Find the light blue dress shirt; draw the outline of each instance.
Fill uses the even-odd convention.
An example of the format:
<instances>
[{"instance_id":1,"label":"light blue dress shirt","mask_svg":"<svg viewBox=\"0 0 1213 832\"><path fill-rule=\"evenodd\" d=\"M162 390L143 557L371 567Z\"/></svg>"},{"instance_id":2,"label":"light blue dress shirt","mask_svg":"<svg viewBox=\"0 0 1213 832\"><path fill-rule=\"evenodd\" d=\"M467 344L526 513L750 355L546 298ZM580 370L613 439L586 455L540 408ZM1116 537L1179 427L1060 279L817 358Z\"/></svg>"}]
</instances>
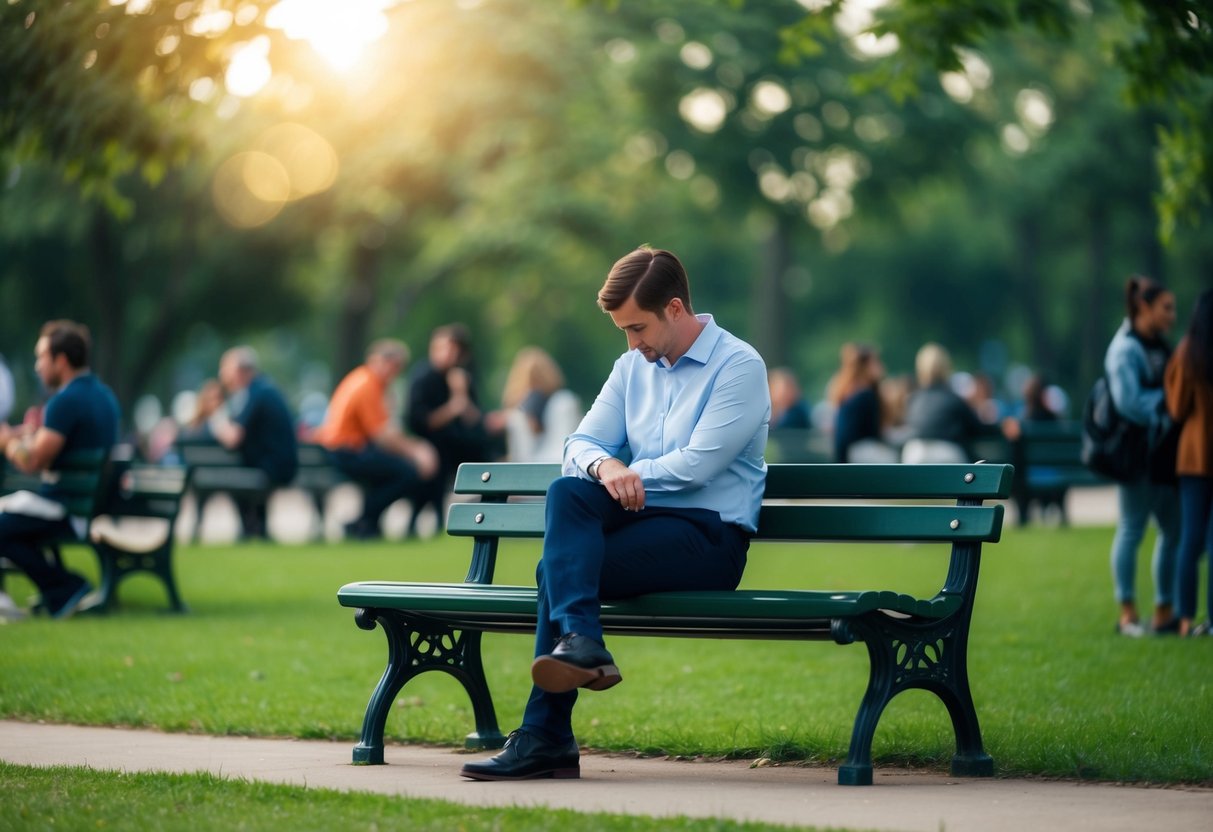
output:
<instances>
[{"instance_id":1,"label":"light blue dress shirt","mask_svg":"<svg viewBox=\"0 0 1213 832\"><path fill-rule=\"evenodd\" d=\"M602 456L618 456L625 447L631 454L630 468L640 474L646 493L646 506L699 508L717 511L723 520L755 532L767 469L764 456L771 410L765 363L755 349L718 326L710 315L696 316L705 325L690 349L671 366L664 357L652 364L638 351L630 350L619 358L592 407L565 444L563 474L588 479L587 467Z\"/></svg>"}]
</instances>

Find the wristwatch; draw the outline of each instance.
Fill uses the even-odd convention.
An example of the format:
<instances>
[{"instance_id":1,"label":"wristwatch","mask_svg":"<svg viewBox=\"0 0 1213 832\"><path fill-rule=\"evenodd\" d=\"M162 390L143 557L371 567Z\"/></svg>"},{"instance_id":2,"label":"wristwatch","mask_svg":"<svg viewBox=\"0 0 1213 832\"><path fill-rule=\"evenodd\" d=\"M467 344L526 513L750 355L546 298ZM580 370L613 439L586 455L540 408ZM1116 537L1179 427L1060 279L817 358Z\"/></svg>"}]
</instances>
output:
<instances>
[{"instance_id":1,"label":"wristwatch","mask_svg":"<svg viewBox=\"0 0 1213 832\"><path fill-rule=\"evenodd\" d=\"M610 458L609 456L603 456L590 463L590 464L587 468L587 473L592 479L597 480L599 479L598 472L601 463Z\"/></svg>"}]
</instances>

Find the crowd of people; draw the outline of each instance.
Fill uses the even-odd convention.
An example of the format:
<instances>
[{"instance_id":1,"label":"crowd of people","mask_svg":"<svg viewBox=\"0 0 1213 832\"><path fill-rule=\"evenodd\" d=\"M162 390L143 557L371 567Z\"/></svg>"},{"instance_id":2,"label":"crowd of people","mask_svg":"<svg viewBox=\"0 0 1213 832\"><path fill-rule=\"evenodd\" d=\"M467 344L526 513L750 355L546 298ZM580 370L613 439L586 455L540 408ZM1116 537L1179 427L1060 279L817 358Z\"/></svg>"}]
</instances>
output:
<instances>
[{"instance_id":1,"label":"crowd of people","mask_svg":"<svg viewBox=\"0 0 1213 832\"><path fill-rule=\"evenodd\" d=\"M298 441L322 444L335 467L363 488L362 511L343 526L347 539L381 538L384 511L399 499L413 505L407 534L414 535L420 510L433 505L441 526L446 496L459 463L482 460L562 462L567 438L574 433L585 412L552 355L533 345L517 351L495 410L483 407L477 386L475 357L468 327L453 322L431 332L425 357L410 368L410 350L401 340L380 338L369 345L364 361L337 384L318 424L309 426L294 417L283 393L263 371L253 348L239 345L222 353L216 375L197 390L193 416L147 438L148 452L171 460L174 441L214 442L239 454L243 464L262 470L272 485L288 485L296 474ZM1213 547L1213 392L1213 340L1209 291L1200 297L1180 347L1173 351L1166 337L1176 322L1175 296L1150 277L1133 277L1126 286L1126 318L1108 347L1104 368L1117 410L1149 434L1151 451L1137 478L1117 483L1119 515L1111 549L1114 594L1120 610L1115 631L1128 637L1153 632L1200 633L1209 627L1195 624L1199 554ZM877 346L853 341L843 345L820 404L811 405L793 369L782 366L766 371L771 433L813 430L826 435L836 462L892 463L967 462L975 458L974 442L997 432L1014 440L1024 423L1061 419L1057 391L1038 373L1027 378L1015 407L999 400L987 375L956 373L946 347L927 342L916 352L913 376L889 376ZM0 426L6 456L21 470L20 449L56 428L41 422L71 399L54 395L44 408L30 408L21 427ZM1148 626L1138 616L1135 588L1136 558L1151 517L1159 529L1153 557L1154 607ZM59 352L60 328L85 344L65 354L66 366L87 372L88 329L70 322L49 322L38 347ZM237 501L243 536L267 536L266 502ZM39 357L39 377L48 390L63 389L76 377ZM58 575L45 578L51 599L79 585ZM13 409L11 376L0 373L0 407ZM0 541L13 521L9 509L0 508ZM44 452L34 458L43 466L54 462Z\"/></svg>"}]
</instances>

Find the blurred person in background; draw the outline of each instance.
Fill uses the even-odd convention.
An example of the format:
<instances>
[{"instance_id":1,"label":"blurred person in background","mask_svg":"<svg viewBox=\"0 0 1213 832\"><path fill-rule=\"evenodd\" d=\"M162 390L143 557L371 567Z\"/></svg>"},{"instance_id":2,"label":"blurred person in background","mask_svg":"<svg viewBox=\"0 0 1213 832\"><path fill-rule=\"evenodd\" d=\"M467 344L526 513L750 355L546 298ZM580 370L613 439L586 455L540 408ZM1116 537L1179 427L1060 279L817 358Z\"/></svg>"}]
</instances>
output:
<instances>
[{"instance_id":1,"label":"blurred person in background","mask_svg":"<svg viewBox=\"0 0 1213 832\"><path fill-rule=\"evenodd\" d=\"M3 355L0 353L0 423L7 422L8 418L12 411L15 401L15 387L13 377Z\"/></svg>"},{"instance_id":2,"label":"blurred person in background","mask_svg":"<svg viewBox=\"0 0 1213 832\"><path fill-rule=\"evenodd\" d=\"M444 523L446 492L461 462L490 460L501 456L501 442L494 437L504 438L504 424L500 417L487 418L480 406L475 386L473 354L470 331L462 323L451 323L434 329L429 340L427 359L421 362L412 376L409 388L406 424L409 431L432 444L438 453L441 465L439 477L432 481L432 487L424 500L437 508L439 529ZM418 510L410 521L409 535L415 535Z\"/></svg>"},{"instance_id":3,"label":"blurred person in background","mask_svg":"<svg viewBox=\"0 0 1213 832\"><path fill-rule=\"evenodd\" d=\"M1161 437L1170 426L1163 388L1165 369L1173 351L1165 338L1176 321L1175 295L1151 277L1136 275L1128 279L1125 289L1126 316L1106 350L1104 367L1113 404L1121 417L1145 429L1150 437ZM1143 460L1139 476L1132 481L1117 483L1119 515L1110 555L1116 601L1121 609L1115 630L1123 636L1140 637L1146 632L1138 617L1135 588L1137 556L1150 516L1155 518L1159 532L1151 564L1155 588L1154 610L1151 626L1156 633L1178 630L1178 621L1173 614L1175 567L1180 532L1178 498L1175 484L1154 481L1148 459Z\"/></svg>"},{"instance_id":4,"label":"blurred person in background","mask_svg":"<svg viewBox=\"0 0 1213 832\"><path fill-rule=\"evenodd\" d=\"M314 440L327 449L336 468L364 488L364 500L361 515L345 526L345 537L363 540L382 537L381 516L390 505L401 498L411 501L416 515L419 502L429 491L440 470L439 456L430 443L406 435L391 417L388 397L390 384L408 364L409 353L405 343L394 339L380 339L370 345L364 363L350 372L339 384L331 397L325 420L314 434Z\"/></svg>"},{"instance_id":5,"label":"blurred person in background","mask_svg":"<svg viewBox=\"0 0 1213 832\"><path fill-rule=\"evenodd\" d=\"M1210 616L1202 625L1194 626L1198 593L1198 564L1202 551L1213 557L1213 289L1208 289L1199 296L1188 330L1168 363L1165 375L1165 394L1168 411L1180 428L1176 465L1180 504L1181 528L1177 567L1176 598L1179 636L1213 634L1213 559L1207 581L1207 600Z\"/></svg>"},{"instance_id":6,"label":"blurred person in background","mask_svg":"<svg viewBox=\"0 0 1213 832\"><path fill-rule=\"evenodd\" d=\"M788 367L776 367L768 371L768 386L772 404L771 429L807 429L811 427L810 409L803 395L801 386L794 372Z\"/></svg>"},{"instance_id":7,"label":"blurred person in background","mask_svg":"<svg viewBox=\"0 0 1213 832\"><path fill-rule=\"evenodd\" d=\"M879 386L886 372L878 351L870 345L858 343L847 343L840 350L840 367L827 387L827 398L835 408L834 443L834 458L836 462L892 463L897 461L897 452L883 441L883 429L884 421Z\"/></svg>"},{"instance_id":8,"label":"blurred person in background","mask_svg":"<svg viewBox=\"0 0 1213 832\"><path fill-rule=\"evenodd\" d=\"M218 379L206 379L200 386L195 396L193 412L187 421L181 426L180 437L195 440L215 440L210 424L211 420L222 410L226 401L224 387Z\"/></svg>"},{"instance_id":9,"label":"blurred person in background","mask_svg":"<svg viewBox=\"0 0 1213 832\"><path fill-rule=\"evenodd\" d=\"M219 380L236 410L230 418L215 417L224 412L218 409L209 421L210 429L217 442L230 450L237 450L244 465L262 470L274 486L287 486L297 474L298 456L293 417L283 395L260 369L257 354L250 346L237 346L226 351L220 359ZM265 499L237 499L245 538L268 538L267 505Z\"/></svg>"},{"instance_id":10,"label":"blurred person in background","mask_svg":"<svg viewBox=\"0 0 1213 832\"><path fill-rule=\"evenodd\" d=\"M578 397L566 388L564 374L551 355L539 347L528 346L517 353L506 380L502 396L505 423L507 451L509 460L519 462L561 462L565 439L578 426L583 414Z\"/></svg>"},{"instance_id":11,"label":"blurred person in background","mask_svg":"<svg viewBox=\"0 0 1213 832\"><path fill-rule=\"evenodd\" d=\"M903 450L902 461L909 463L966 463L971 461L970 443L984 432L983 424L967 402L951 388L952 362L947 350L939 344L931 342L921 347L915 358L915 371L918 387L911 394L907 402L906 421L908 438Z\"/></svg>"},{"instance_id":12,"label":"blurred person in background","mask_svg":"<svg viewBox=\"0 0 1213 832\"><path fill-rule=\"evenodd\" d=\"M109 450L118 439L120 412L114 393L90 371L91 338L87 327L71 321L57 320L45 324L35 345L35 371L46 390L54 391L45 406L40 426L32 430L0 423L0 447L8 463L25 474L47 473L38 492L19 491L0 498L0 555L13 563L38 587L41 605L53 619L67 619L85 604L92 587L86 579L45 558L42 547L45 541L81 536L86 519L69 517L55 475L58 460L76 451ZM7 618L21 615L9 602L0 611Z\"/></svg>"}]
</instances>

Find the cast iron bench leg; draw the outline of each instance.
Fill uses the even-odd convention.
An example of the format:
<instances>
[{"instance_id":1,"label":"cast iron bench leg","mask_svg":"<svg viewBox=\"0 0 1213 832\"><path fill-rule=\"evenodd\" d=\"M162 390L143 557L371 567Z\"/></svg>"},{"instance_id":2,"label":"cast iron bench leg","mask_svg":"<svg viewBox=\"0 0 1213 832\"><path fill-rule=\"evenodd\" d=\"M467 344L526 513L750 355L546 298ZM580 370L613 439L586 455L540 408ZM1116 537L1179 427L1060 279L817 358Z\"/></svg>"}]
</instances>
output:
<instances>
[{"instance_id":1,"label":"cast iron bench leg","mask_svg":"<svg viewBox=\"0 0 1213 832\"><path fill-rule=\"evenodd\" d=\"M931 691L941 699L951 716L958 749L952 760L953 776L993 776L993 762L983 749L978 721L967 678L967 631L962 622L947 620L928 626L904 623L877 613L865 616L851 623L854 632L868 647L871 665L869 683L856 718L847 760L839 769L839 785L870 785L872 781L871 748L874 733L884 708L900 692L914 688Z\"/></svg>"},{"instance_id":2,"label":"cast iron bench leg","mask_svg":"<svg viewBox=\"0 0 1213 832\"><path fill-rule=\"evenodd\" d=\"M503 747L505 738L499 729L489 688L484 674L480 650L481 632L456 631L438 626L423 629L403 615L386 610L358 609L355 614L356 624L363 629L372 631L377 623L382 627L388 642L388 664L370 699L364 719L361 741L353 750L353 764L382 764L384 760L384 731L391 707L401 689L413 677L430 670L441 670L455 677L467 691L473 708L477 730L466 738L465 745L471 749L490 749Z\"/></svg>"}]
</instances>

